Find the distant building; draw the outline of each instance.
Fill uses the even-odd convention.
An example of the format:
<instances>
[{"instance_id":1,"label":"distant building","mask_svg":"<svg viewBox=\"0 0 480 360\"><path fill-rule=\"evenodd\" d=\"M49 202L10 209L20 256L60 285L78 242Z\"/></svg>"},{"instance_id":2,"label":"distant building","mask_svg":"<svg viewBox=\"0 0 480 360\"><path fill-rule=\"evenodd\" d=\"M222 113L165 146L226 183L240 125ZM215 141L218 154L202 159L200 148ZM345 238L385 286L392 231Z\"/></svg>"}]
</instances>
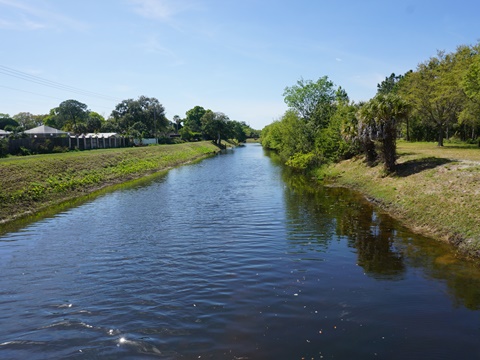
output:
<instances>
[{"instance_id":1,"label":"distant building","mask_svg":"<svg viewBox=\"0 0 480 360\"><path fill-rule=\"evenodd\" d=\"M0 138L5 138L8 134L9 136L10 132L0 129Z\"/></svg>"},{"instance_id":2,"label":"distant building","mask_svg":"<svg viewBox=\"0 0 480 360\"><path fill-rule=\"evenodd\" d=\"M25 134L29 135L29 137L40 138L45 138L58 137L64 135L68 135L68 133L48 126L43 125L38 127L24 131Z\"/></svg>"}]
</instances>

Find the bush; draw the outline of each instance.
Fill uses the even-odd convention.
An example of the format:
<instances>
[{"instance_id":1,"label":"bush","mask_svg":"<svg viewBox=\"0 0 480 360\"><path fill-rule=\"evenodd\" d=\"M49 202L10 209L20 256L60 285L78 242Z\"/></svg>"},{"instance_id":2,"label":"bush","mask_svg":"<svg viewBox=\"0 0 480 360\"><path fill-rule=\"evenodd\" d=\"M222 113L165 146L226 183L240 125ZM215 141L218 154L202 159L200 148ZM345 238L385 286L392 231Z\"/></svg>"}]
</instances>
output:
<instances>
[{"instance_id":1,"label":"bush","mask_svg":"<svg viewBox=\"0 0 480 360\"><path fill-rule=\"evenodd\" d=\"M297 153L293 155L292 155L286 163L286 165L298 170L305 170L309 168L313 163L315 160L315 155L312 153L302 154L304 153Z\"/></svg>"},{"instance_id":2,"label":"bush","mask_svg":"<svg viewBox=\"0 0 480 360\"><path fill-rule=\"evenodd\" d=\"M31 150L27 148L23 147L20 147L19 151L18 151L17 155L23 156L27 156L32 154Z\"/></svg>"},{"instance_id":3,"label":"bush","mask_svg":"<svg viewBox=\"0 0 480 360\"><path fill-rule=\"evenodd\" d=\"M53 151L54 146L53 142L49 139L46 139L44 143L39 145L37 149L37 152L41 154L52 153Z\"/></svg>"},{"instance_id":4,"label":"bush","mask_svg":"<svg viewBox=\"0 0 480 360\"><path fill-rule=\"evenodd\" d=\"M9 153L9 145L8 140L4 139L0 139L0 158L7 157Z\"/></svg>"},{"instance_id":5,"label":"bush","mask_svg":"<svg viewBox=\"0 0 480 360\"><path fill-rule=\"evenodd\" d=\"M62 146L54 146L52 152L55 153L64 153L69 151L70 150L66 147Z\"/></svg>"}]
</instances>

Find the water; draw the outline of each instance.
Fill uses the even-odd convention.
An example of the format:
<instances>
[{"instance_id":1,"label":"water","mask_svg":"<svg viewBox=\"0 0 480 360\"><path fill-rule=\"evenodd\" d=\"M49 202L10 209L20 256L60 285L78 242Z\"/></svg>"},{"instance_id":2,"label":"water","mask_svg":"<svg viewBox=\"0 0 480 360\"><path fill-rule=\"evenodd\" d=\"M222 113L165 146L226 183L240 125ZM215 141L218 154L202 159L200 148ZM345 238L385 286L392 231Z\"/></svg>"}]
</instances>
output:
<instances>
[{"instance_id":1,"label":"water","mask_svg":"<svg viewBox=\"0 0 480 360\"><path fill-rule=\"evenodd\" d=\"M251 144L201 162L175 169L147 185L110 193L90 202L0 237L0 359L9 359L324 359L480 359L480 272L470 264L457 260L450 249L433 241L413 235L389 218L380 214L360 197L345 190L316 187L305 178L290 175L287 170L265 155L259 145Z\"/></svg>"}]
</instances>

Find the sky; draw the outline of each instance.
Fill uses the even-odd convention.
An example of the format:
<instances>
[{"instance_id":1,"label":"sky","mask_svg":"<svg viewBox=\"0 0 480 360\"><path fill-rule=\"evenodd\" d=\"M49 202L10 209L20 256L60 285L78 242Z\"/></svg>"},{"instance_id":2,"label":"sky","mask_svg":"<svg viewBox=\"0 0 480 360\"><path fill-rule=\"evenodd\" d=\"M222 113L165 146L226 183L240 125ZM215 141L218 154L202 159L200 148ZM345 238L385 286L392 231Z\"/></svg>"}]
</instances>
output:
<instances>
[{"instance_id":1,"label":"sky","mask_svg":"<svg viewBox=\"0 0 480 360\"><path fill-rule=\"evenodd\" d=\"M107 118L118 103L126 99L135 99L142 95L157 98L165 108L167 118L172 119L175 114L185 118L185 112L197 105L224 113L232 120L243 121L258 130L280 118L287 109L283 96L285 87L294 85L301 78L314 81L324 76L346 90L352 101L363 101L373 97L380 82L392 73L403 74L436 54L438 50L453 51L460 45L475 45L480 39L480 0L342 0L81 0L0 0L0 112L12 116L20 112L46 114L66 99L78 100Z\"/></svg>"}]
</instances>

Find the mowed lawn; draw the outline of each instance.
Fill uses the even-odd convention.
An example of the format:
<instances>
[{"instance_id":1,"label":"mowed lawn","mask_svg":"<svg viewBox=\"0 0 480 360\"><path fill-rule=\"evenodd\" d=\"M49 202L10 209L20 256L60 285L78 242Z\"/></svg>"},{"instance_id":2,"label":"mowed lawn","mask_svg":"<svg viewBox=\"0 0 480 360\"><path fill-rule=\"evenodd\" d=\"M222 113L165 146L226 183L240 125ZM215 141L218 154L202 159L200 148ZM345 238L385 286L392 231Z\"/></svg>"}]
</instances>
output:
<instances>
[{"instance_id":1,"label":"mowed lawn","mask_svg":"<svg viewBox=\"0 0 480 360\"><path fill-rule=\"evenodd\" d=\"M401 141L397 143L398 161L395 175L386 176L381 165L369 168L361 158L348 160L332 166L326 171L327 178L332 179L333 184L357 189L376 202L386 211L403 222L414 231L447 241L457 246L460 252L469 256L480 258L480 147L473 145L446 144L440 148L434 143L409 143Z\"/></svg>"},{"instance_id":2,"label":"mowed lawn","mask_svg":"<svg viewBox=\"0 0 480 360\"><path fill-rule=\"evenodd\" d=\"M150 174L200 158L205 157L220 150L210 142L202 142L129 148L95 150L54 154L37 155L22 157L11 157L0 159L0 225L22 216L34 214L50 206L59 204L65 201L77 198L112 185L123 183L127 181L142 178Z\"/></svg>"},{"instance_id":3,"label":"mowed lawn","mask_svg":"<svg viewBox=\"0 0 480 360\"><path fill-rule=\"evenodd\" d=\"M436 143L430 142L411 142L399 141L397 144L397 151L400 156L404 158L410 155L415 156L422 156L429 157L427 156L441 157L458 160L475 161L480 162L480 148L478 145L470 144L459 144L445 143L443 147L438 147Z\"/></svg>"}]
</instances>

